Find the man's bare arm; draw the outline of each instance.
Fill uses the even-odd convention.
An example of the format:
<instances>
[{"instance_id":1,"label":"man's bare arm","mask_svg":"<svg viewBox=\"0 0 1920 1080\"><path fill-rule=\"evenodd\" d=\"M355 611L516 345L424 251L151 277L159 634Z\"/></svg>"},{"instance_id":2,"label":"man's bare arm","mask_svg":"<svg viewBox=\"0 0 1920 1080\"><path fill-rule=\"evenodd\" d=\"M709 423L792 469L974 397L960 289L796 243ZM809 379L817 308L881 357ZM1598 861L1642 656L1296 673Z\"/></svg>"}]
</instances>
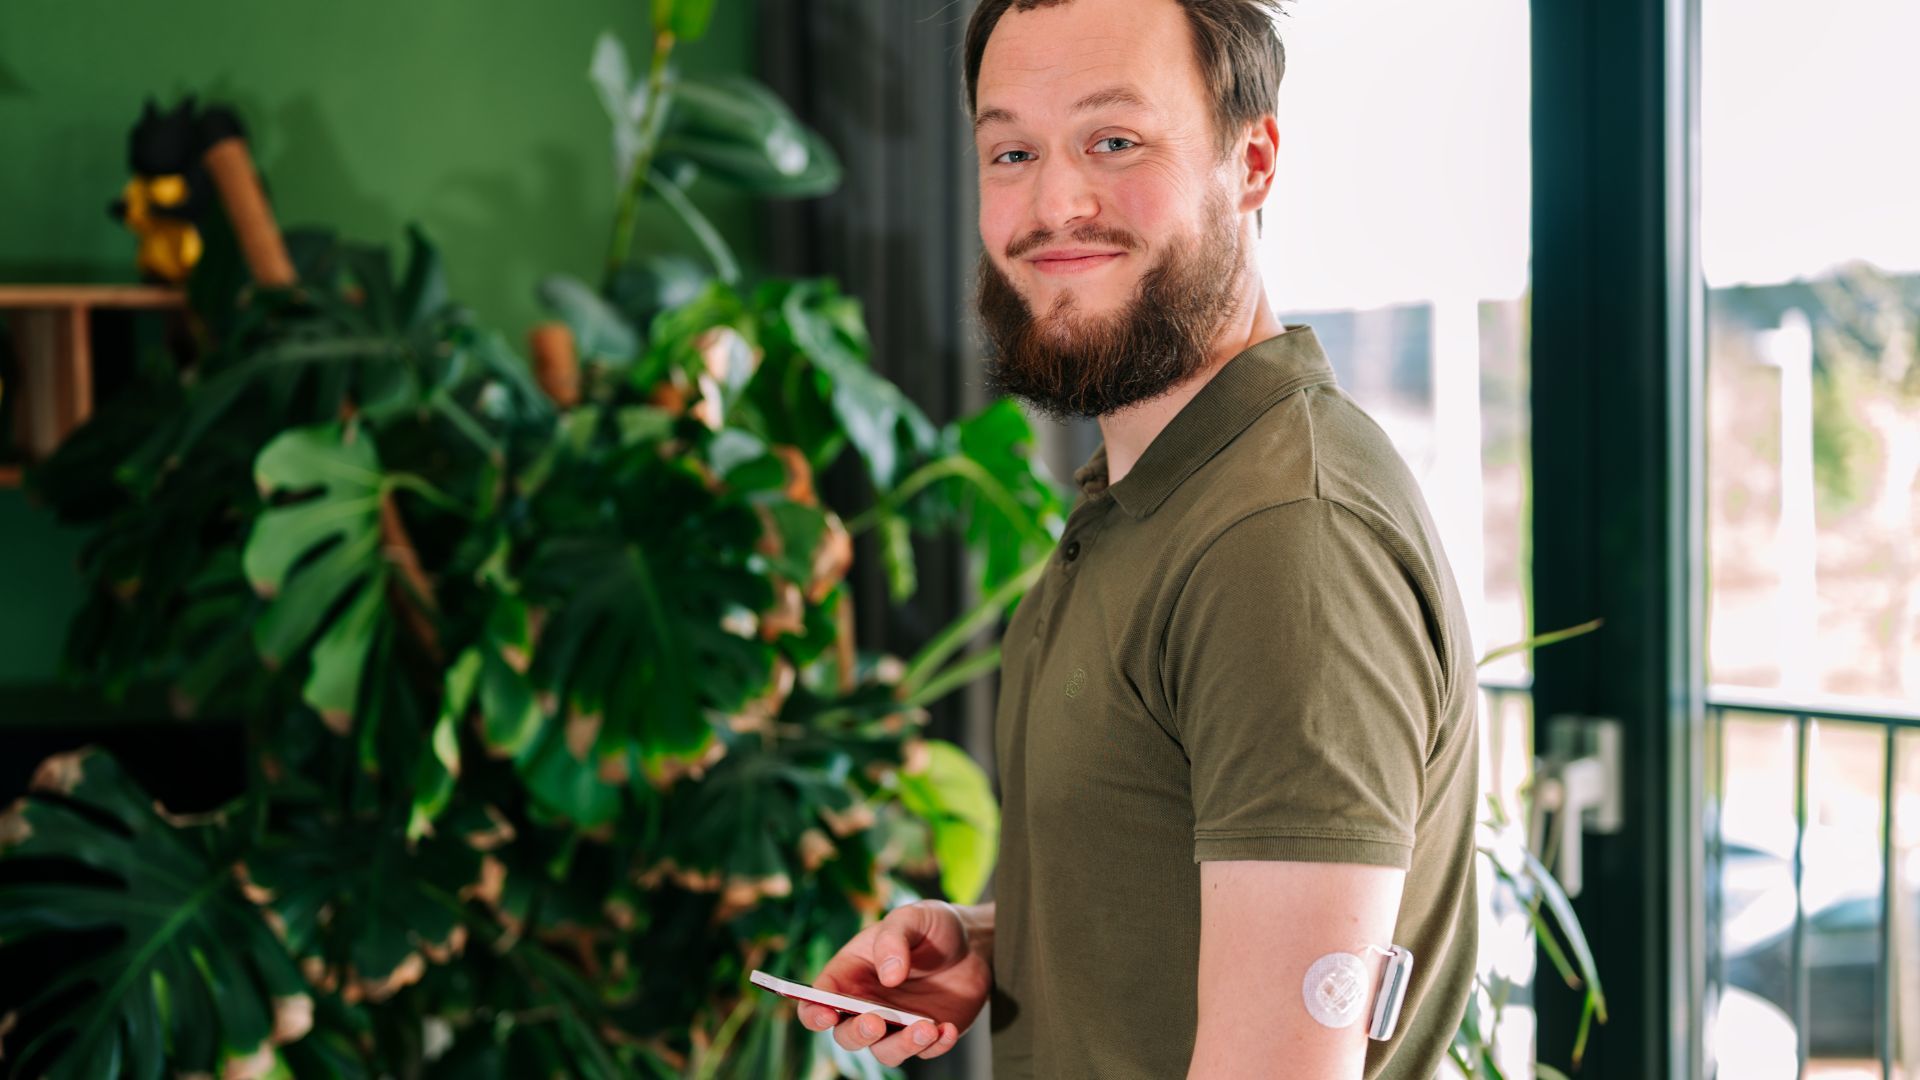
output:
<instances>
[{"instance_id":1,"label":"man's bare arm","mask_svg":"<svg viewBox=\"0 0 1920 1080\"><path fill-rule=\"evenodd\" d=\"M1390 945L1406 872L1389 867L1309 862L1235 860L1202 862L1202 920L1198 986L1199 1022L1189 1080L1268 1080L1283 1076L1300 1080L1360 1080L1367 1046L1366 1021L1383 958L1368 949ZM1364 964L1366 996L1358 1021L1340 1028L1327 1027L1310 1014L1303 985L1308 971L1320 958L1337 953L1351 954Z\"/></svg>"}]
</instances>

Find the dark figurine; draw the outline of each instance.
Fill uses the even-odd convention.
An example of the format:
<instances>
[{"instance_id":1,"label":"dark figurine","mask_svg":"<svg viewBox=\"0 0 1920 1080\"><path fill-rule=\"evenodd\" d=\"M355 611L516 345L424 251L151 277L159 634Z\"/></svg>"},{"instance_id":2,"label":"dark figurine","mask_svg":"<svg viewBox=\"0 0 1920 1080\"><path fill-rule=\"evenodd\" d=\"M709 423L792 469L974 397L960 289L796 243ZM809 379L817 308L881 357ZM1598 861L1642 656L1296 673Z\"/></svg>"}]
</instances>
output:
<instances>
[{"instance_id":1,"label":"dark figurine","mask_svg":"<svg viewBox=\"0 0 1920 1080\"><path fill-rule=\"evenodd\" d=\"M198 110L191 94L170 112L160 113L153 98L148 97L142 115L129 136L129 170L134 174L109 209L111 216L125 223L141 239L136 260L144 280L173 284L182 283L202 256L204 244L198 225L218 198L202 160L205 150L226 137L245 134L235 112L219 105Z\"/></svg>"}]
</instances>

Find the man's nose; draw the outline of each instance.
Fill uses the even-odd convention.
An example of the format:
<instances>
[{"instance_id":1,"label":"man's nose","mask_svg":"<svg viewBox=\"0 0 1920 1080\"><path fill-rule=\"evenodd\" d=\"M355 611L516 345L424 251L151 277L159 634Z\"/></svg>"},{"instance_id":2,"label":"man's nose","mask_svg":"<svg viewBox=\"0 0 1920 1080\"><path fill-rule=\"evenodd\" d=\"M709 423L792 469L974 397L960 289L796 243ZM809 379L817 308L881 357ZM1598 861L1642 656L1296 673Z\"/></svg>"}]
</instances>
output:
<instances>
[{"instance_id":1,"label":"man's nose","mask_svg":"<svg viewBox=\"0 0 1920 1080\"><path fill-rule=\"evenodd\" d=\"M1050 231L1059 231L1094 219L1099 213L1100 205L1095 191L1077 162L1056 158L1042 160L1039 167L1035 193L1035 215L1041 228Z\"/></svg>"}]
</instances>

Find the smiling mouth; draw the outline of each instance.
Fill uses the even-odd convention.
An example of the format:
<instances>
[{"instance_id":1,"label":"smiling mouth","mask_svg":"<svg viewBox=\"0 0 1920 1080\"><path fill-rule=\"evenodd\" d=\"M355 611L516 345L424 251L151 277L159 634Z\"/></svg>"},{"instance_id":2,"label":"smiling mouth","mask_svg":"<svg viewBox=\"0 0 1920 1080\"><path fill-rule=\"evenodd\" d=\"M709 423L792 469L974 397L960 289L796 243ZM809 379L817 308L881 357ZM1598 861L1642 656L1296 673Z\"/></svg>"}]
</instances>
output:
<instances>
[{"instance_id":1,"label":"smiling mouth","mask_svg":"<svg viewBox=\"0 0 1920 1080\"><path fill-rule=\"evenodd\" d=\"M1109 252L1069 257L1035 258L1030 261L1039 272L1046 274L1074 274L1081 273L1104 266L1124 256L1125 252Z\"/></svg>"}]
</instances>

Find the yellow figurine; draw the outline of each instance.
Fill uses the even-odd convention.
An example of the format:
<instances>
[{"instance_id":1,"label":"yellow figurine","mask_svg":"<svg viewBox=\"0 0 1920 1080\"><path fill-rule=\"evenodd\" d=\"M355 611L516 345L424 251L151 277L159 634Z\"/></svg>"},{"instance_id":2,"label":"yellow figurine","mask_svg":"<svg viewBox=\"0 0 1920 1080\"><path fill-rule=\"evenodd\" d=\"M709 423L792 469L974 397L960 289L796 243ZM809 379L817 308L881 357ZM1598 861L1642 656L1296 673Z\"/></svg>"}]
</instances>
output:
<instances>
[{"instance_id":1,"label":"yellow figurine","mask_svg":"<svg viewBox=\"0 0 1920 1080\"><path fill-rule=\"evenodd\" d=\"M175 284L183 282L202 254L203 242L193 221L174 216L187 202L188 185L185 177L176 173L156 176L137 176L129 180L114 207L116 214L140 239L136 262L143 276Z\"/></svg>"},{"instance_id":2,"label":"yellow figurine","mask_svg":"<svg viewBox=\"0 0 1920 1080\"><path fill-rule=\"evenodd\" d=\"M217 198L203 162L206 149L223 138L242 133L236 114L220 105L198 110L191 94L170 112L162 113L151 96L129 138L129 169L134 174L109 208L110 215L123 222L140 238L136 263L144 280L169 284L183 283L203 254L204 242L198 226Z\"/></svg>"}]
</instances>

